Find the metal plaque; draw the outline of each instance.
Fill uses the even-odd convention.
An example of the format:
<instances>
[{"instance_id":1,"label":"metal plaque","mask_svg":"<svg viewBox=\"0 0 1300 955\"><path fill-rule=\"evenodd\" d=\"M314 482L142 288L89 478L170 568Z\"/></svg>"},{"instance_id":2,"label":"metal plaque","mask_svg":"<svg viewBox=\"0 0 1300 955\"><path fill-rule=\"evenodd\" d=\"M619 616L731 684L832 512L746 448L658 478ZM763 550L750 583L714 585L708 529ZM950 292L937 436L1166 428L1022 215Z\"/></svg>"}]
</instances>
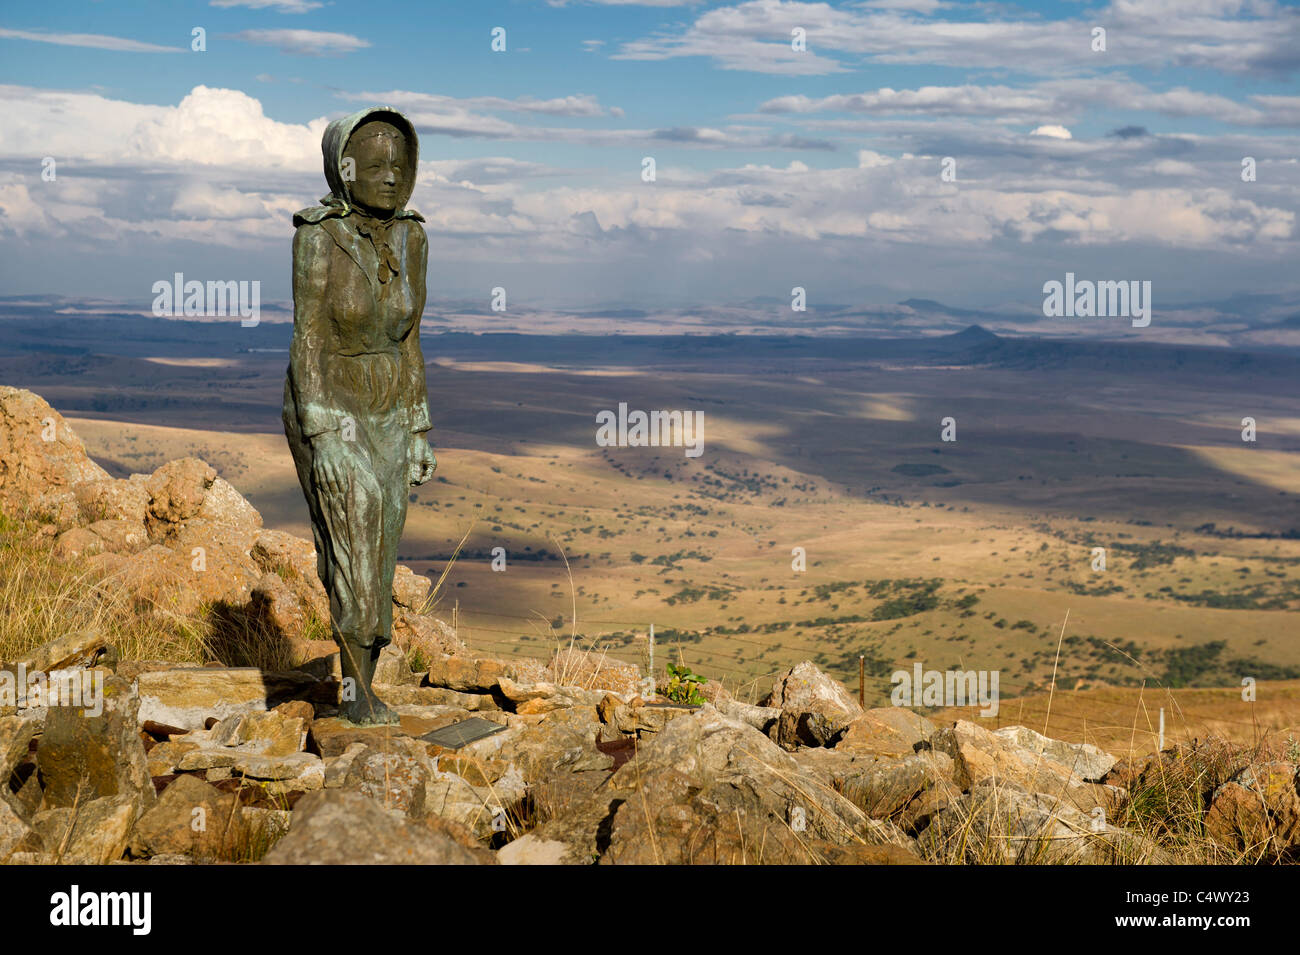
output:
<instances>
[{"instance_id":1,"label":"metal plaque","mask_svg":"<svg viewBox=\"0 0 1300 955\"><path fill-rule=\"evenodd\" d=\"M444 748L454 750L504 730L506 726L478 717L472 717L434 730L420 737L424 741L435 744Z\"/></svg>"}]
</instances>

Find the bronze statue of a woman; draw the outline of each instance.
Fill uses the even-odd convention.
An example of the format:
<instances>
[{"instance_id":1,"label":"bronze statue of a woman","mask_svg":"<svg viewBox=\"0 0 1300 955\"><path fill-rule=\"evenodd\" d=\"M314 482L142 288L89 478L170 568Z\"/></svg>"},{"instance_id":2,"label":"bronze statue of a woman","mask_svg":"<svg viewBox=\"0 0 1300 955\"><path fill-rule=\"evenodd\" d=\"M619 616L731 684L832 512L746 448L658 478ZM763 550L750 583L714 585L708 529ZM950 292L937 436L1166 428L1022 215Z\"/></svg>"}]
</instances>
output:
<instances>
[{"instance_id":1,"label":"bronze statue of a woman","mask_svg":"<svg viewBox=\"0 0 1300 955\"><path fill-rule=\"evenodd\" d=\"M380 649L391 642L393 606L391 596L398 542L406 517L409 487L429 481L437 464L424 436L430 428L424 363L418 335L426 294L427 239L418 212L406 209L417 173L418 143L413 125L396 110L376 106L330 123L323 136L324 172L332 194L294 216L293 269L294 329L284 396L283 423L297 471L309 508L320 576L329 598L332 633L340 648L342 676L340 717L359 725L397 722L397 714L375 697L371 684Z\"/></svg>"}]
</instances>

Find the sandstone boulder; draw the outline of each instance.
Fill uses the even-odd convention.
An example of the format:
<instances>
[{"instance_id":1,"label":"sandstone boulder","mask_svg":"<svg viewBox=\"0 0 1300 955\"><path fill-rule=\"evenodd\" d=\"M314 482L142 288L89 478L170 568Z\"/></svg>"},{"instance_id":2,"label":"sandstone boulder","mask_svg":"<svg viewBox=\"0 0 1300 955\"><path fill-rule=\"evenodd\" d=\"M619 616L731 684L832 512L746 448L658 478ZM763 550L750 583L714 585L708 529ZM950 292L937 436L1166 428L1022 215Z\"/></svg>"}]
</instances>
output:
<instances>
[{"instance_id":1,"label":"sandstone boulder","mask_svg":"<svg viewBox=\"0 0 1300 955\"><path fill-rule=\"evenodd\" d=\"M127 848L129 833L138 815L138 799L131 795L119 795L93 799L74 808L66 807L51 809L38 813L31 824L41 839L44 849L62 864L85 865L106 865L120 859Z\"/></svg>"},{"instance_id":2,"label":"sandstone boulder","mask_svg":"<svg viewBox=\"0 0 1300 955\"><path fill-rule=\"evenodd\" d=\"M61 529L70 528L79 520L81 510L73 489L83 482L109 480L111 476L88 457L84 445L61 415L39 396L28 390L0 385L0 502L10 514L28 512L39 519L51 520Z\"/></svg>"},{"instance_id":3,"label":"sandstone boulder","mask_svg":"<svg viewBox=\"0 0 1300 955\"><path fill-rule=\"evenodd\" d=\"M138 678L141 719L186 729L203 729L208 718L224 719L231 716L267 710L267 687L262 672L254 668L179 667L141 673Z\"/></svg>"},{"instance_id":4,"label":"sandstone boulder","mask_svg":"<svg viewBox=\"0 0 1300 955\"><path fill-rule=\"evenodd\" d=\"M296 805L291 829L264 858L265 864L298 865L339 865L362 864L419 865L481 864L482 858L449 836L385 810L373 800L357 792L328 789L302 797Z\"/></svg>"},{"instance_id":5,"label":"sandstone boulder","mask_svg":"<svg viewBox=\"0 0 1300 955\"><path fill-rule=\"evenodd\" d=\"M1297 793L1297 770L1295 764L1285 761L1252 763L1230 780L1216 788L1204 820L1206 832L1218 842L1256 858L1276 858L1293 851L1300 843L1300 797Z\"/></svg>"},{"instance_id":6,"label":"sandstone boulder","mask_svg":"<svg viewBox=\"0 0 1300 955\"><path fill-rule=\"evenodd\" d=\"M119 677L111 676L104 681L102 711L97 717L72 706L50 706L37 752L37 763L43 783L45 808L68 808L109 796L132 796L141 812L153 803L155 792L148 772L147 757L138 732L139 702L129 683Z\"/></svg>"},{"instance_id":7,"label":"sandstone boulder","mask_svg":"<svg viewBox=\"0 0 1300 955\"><path fill-rule=\"evenodd\" d=\"M863 709L845 687L825 674L809 661L804 661L791 668L778 678L770 694L762 701L762 705L780 708L782 714L778 721L777 740L784 748L791 749L798 745L817 746L832 745L845 731L853 720L863 714Z\"/></svg>"}]
</instances>

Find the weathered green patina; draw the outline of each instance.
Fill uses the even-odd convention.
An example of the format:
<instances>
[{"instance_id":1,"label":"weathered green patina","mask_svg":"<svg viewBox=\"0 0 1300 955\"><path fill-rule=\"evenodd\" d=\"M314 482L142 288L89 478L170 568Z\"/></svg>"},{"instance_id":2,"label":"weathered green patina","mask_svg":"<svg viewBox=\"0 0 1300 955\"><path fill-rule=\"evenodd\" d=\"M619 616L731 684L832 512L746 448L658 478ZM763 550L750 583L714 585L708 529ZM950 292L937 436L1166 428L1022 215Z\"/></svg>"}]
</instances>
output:
<instances>
[{"instance_id":1,"label":"weathered green patina","mask_svg":"<svg viewBox=\"0 0 1300 955\"><path fill-rule=\"evenodd\" d=\"M409 487L429 481L437 464L424 435L431 428L419 327L426 296L427 240L419 213L405 208L414 187L419 145L411 122L392 108L374 107L330 123L323 136L324 172L332 192L319 205L296 213L293 252L294 331L284 396L283 424L310 513L320 576L329 597L332 632L340 647L343 684L339 716L359 725L397 722L397 715L375 696L371 684L379 651L391 641L393 608L391 593L398 542L405 522Z\"/></svg>"}]
</instances>

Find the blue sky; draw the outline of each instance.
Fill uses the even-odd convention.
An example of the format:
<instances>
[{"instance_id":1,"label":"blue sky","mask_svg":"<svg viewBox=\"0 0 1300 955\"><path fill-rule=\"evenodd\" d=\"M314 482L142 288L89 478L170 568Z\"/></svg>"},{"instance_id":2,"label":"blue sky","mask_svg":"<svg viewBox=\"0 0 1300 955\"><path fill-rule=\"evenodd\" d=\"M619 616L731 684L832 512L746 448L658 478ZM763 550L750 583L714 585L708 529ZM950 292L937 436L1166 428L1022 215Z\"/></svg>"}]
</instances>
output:
<instances>
[{"instance_id":1,"label":"blue sky","mask_svg":"<svg viewBox=\"0 0 1300 955\"><path fill-rule=\"evenodd\" d=\"M266 299L288 297L289 216L324 193L318 142L324 122L365 105L388 101L411 116L421 134L421 177L411 204L429 219L431 298L478 298L499 284L533 306L714 306L809 289L809 302L880 303L924 296L963 306L1030 306L1064 272L1155 282L1158 301L1187 303L1242 292L1296 292L1300 182L1300 8L1271 0L1114 0L1108 3L952 3L935 0L672 2L313 3L309 0L9 4L0 13L0 240L6 245L0 272L5 294L57 294L148 301L151 282L179 270L195 277L261 279ZM657 182L640 181L642 157L655 157ZM192 28L206 29L206 52L189 51ZM1241 181L1241 157L1256 159L1257 180ZM492 28L506 29L506 52L490 50ZM57 160L57 180L41 180L41 159ZM791 29L806 30L807 50L791 49ZM941 180L943 158L954 159L957 181ZM1106 51L1092 50L1094 27L1106 29Z\"/></svg>"}]
</instances>

